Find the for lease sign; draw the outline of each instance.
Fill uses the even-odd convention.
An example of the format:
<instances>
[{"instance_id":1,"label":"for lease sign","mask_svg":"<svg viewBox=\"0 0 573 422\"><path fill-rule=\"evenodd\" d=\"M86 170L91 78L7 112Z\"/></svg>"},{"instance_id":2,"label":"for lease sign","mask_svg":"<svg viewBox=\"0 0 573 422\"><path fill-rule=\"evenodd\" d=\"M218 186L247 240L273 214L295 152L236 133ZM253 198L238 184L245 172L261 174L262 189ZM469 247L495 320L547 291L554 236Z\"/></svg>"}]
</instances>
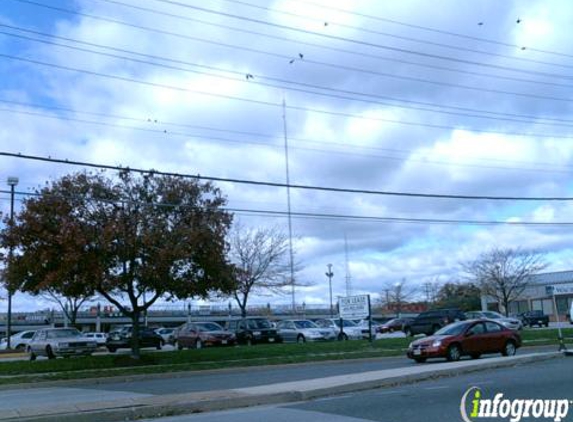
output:
<instances>
[{"instance_id":1,"label":"for lease sign","mask_svg":"<svg viewBox=\"0 0 573 422\"><path fill-rule=\"evenodd\" d=\"M339 312L341 318L352 319L365 318L369 316L369 295L361 295L355 296L343 297L339 298Z\"/></svg>"}]
</instances>

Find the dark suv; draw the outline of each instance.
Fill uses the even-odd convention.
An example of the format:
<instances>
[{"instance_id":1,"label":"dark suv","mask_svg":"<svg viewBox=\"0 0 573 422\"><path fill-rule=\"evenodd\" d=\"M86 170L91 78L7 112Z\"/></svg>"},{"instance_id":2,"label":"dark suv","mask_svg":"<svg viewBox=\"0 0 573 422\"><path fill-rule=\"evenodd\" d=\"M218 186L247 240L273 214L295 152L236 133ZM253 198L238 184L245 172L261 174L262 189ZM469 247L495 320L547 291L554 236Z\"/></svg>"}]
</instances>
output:
<instances>
[{"instance_id":1,"label":"dark suv","mask_svg":"<svg viewBox=\"0 0 573 422\"><path fill-rule=\"evenodd\" d=\"M520 316L524 326L528 326L533 327L534 325L538 325L540 327L544 326L547 327L549 326L549 316L544 314L542 310L534 310L532 311L528 311L524 313L520 314Z\"/></svg>"},{"instance_id":2,"label":"dark suv","mask_svg":"<svg viewBox=\"0 0 573 422\"><path fill-rule=\"evenodd\" d=\"M465 320L466 318L465 314L460 309L438 309L420 313L418 316L408 323L404 325L403 330L406 335L411 336L418 334L422 334L431 335L444 326L456 321Z\"/></svg>"},{"instance_id":3,"label":"dark suv","mask_svg":"<svg viewBox=\"0 0 573 422\"><path fill-rule=\"evenodd\" d=\"M228 321L227 325L227 329L235 334L238 343L250 345L258 343L278 343L282 342L282 338L278 333L276 329L268 319L260 317L247 317L249 318Z\"/></svg>"}]
</instances>

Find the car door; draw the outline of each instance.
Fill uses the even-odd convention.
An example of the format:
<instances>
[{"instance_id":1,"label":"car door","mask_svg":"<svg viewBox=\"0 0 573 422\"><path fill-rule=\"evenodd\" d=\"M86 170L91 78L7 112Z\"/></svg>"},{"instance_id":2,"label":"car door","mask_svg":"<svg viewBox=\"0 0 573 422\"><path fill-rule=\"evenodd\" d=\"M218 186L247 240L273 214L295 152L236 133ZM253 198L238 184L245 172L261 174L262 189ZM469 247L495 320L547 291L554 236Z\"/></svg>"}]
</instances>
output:
<instances>
[{"instance_id":1,"label":"car door","mask_svg":"<svg viewBox=\"0 0 573 422\"><path fill-rule=\"evenodd\" d=\"M290 321L288 321L283 323L283 331L279 334L283 337L284 341L296 341L297 335L296 327L295 326L294 322Z\"/></svg>"},{"instance_id":2,"label":"car door","mask_svg":"<svg viewBox=\"0 0 573 422\"><path fill-rule=\"evenodd\" d=\"M504 327L497 323L492 321L486 321L485 323L488 341L490 348L489 352L501 352L504 347L506 338L504 333L505 329Z\"/></svg>"},{"instance_id":3,"label":"car door","mask_svg":"<svg viewBox=\"0 0 573 422\"><path fill-rule=\"evenodd\" d=\"M30 345L32 352L36 354L42 354L44 350L44 346L47 340L47 332L45 331L40 331L34 336L33 340Z\"/></svg>"},{"instance_id":4,"label":"car door","mask_svg":"<svg viewBox=\"0 0 573 422\"><path fill-rule=\"evenodd\" d=\"M488 352L488 341L487 334L485 326L483 322L477 322L469 327L466 332L463 338L462 343L462 349L465 353L469 354L473 354L484 353Z\"/></svg>"}]
</instances>

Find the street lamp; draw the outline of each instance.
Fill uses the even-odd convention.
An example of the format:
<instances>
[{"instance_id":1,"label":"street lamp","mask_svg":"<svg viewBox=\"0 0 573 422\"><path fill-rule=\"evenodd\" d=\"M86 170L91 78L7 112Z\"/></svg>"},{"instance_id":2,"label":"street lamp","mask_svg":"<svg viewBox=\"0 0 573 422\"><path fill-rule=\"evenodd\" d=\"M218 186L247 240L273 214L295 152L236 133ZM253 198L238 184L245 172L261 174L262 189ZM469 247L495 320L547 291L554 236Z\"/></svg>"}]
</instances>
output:
<instances>
[{"instance_id":1,"label":"street lamp","mask_svg":"<svg viewBox=\"0 0 573 422\"><path fill-rule=\"evenodd\" d=\"M7 323L6 327L7 343L7 349L11 349L11 330L12 308L12 289L8 282L7 284L8 302ZM11 196L10 197L10 226L13 227L14 211L14 206L15 186L18 184L19 180L17 177L8 177L7 183L10 187ZM8 262L10 263L12 258L13 251L13 247L14 246L10 245L9 250L9 258Z\"/></svg>"},{"instance_id":2,"label":"street lamp","mask_svg":"<svg viewBox=\"0 0 573 422\"><path fill-rule=\"evenodd\" d=\"M329 283L330 311L330 317L333 317L333 313L332 294L332 278L334 274L332 271L332 264L327 264L328 270L329 271L324 274L329 278Z\"/></svg>"}]
</instances>

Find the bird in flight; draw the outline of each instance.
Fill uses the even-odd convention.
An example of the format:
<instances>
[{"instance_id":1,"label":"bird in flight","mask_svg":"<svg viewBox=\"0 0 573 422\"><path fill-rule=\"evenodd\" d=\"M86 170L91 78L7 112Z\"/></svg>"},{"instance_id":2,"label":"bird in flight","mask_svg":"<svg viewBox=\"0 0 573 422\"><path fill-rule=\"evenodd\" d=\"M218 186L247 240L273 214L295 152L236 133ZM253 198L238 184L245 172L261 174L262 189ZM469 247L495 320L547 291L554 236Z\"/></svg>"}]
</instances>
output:
<instances>
[{"instance_id":1,"label":"bird in flight","mask_svg":"<svg viewBox=\"0 0 573 422\"><path fill-rule=\"evenodd\" d=\"M293 64L295 60L296 59L291 59L289 62L289 64Z\"/></svg>"},{"instance_id":2,"label":"bird in flight","mask_svg":"<svg viewBox=\"0 0 573 422\"><path fill-rule=\"evenodd\" d=\"M483 24L483 22L478 22L478 26L482 26Z\"/></svg>"},{"instance_id":3,"label":"bird in flight","mask_svg":"<svg viewBox=\"0 0 573 422\"><path fill-rule=\"evenodd\" d=\"M516 21L517 24L521 23L521 19L519 17Z\"/></svg>"},{"instance_id":4,"label":"bird in flight","mask_svg":"<svg viewBox=\"0 0 573 422\"><path fill-rule=\"evenodd\" d=\"M302 59L304 58L304 55L301 53L298 54L301 60Z\"/></svg>"},{"instance_id":5,"label":"bird in flight","mask_svg":"<svg viewBox=\"0 0 573 422\"><path fill-rule=\"evenodd\" d=\"M254 79L254 76L252 74L248 73L246 75L246 80L253 79Z\"/></svg>"}]
</instances>

